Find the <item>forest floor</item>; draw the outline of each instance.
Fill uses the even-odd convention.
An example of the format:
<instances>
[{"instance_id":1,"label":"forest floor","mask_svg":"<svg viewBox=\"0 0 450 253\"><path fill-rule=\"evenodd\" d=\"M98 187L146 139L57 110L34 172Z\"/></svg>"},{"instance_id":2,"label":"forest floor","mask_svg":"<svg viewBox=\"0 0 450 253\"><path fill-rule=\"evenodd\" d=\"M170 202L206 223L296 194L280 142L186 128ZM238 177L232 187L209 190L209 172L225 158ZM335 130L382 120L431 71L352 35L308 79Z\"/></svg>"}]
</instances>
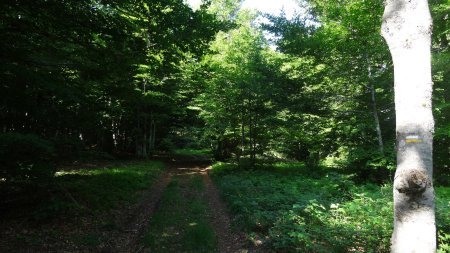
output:
<instances>
[{"instance_id":1,"label":"forest floor","mask_svg":"<svg viewBox=\"0 0 450 253\"><path fill-rule=\"evenodd\" d=\"M210 253L285 252L389 252L389 240L392 229L392 185L358 184L351 180L352 175L338 174L334 168L310 168L302 163L284 162L269 164L260 164L253 168L242 167L232 163L215 163L212 167L208 156L201 154L177 154L170 157L157 157L153 160L107 163L96 166L83 165L58 171L54 184L38 191L22 190L20 195L6 194L0 190L0 252L131 252L181 252ZM436 207L440 248L437 252L450 252L450 187L439 186L435 188L437 194Z\"/></svg>"},{"instance_id":2,"label":"forest floor","mask_svg":"<svg viewBox=\"0 0 450 253\"><path fill-rule=\"evenodd\" d=\"M109 210L92 211L89 204L85 205L82 201L76 204L88 206L82 210L89 209L87 213L77 214L69 219L59 218L35 222L32 218L4 220L0 223L0 252L222 252L227 253L248 252L245 234L233 230L230 218L216 188L208 174L210 162L201 156L180 156L166 161L166 168L146 183L152 182L151 187L137 191L138 197L127 204L121 204ZM74 198L80 200L82 196L68 186L69 191ZM97 202L108 196L99 196ZM112 186L108 191L116 190Z\"/></svg>"}]
</instances>

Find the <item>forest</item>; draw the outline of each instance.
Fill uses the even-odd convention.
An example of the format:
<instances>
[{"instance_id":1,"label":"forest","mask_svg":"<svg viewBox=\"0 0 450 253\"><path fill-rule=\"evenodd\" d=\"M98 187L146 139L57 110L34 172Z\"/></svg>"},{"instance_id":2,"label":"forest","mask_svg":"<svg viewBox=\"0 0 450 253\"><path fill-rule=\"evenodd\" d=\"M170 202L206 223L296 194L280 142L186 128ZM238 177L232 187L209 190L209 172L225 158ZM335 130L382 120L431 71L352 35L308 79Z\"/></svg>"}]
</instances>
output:
<instances>
[{"instance_id":1,"label":"forest","mask_svg":"<svg viewBox=\"0 0 450 253\"><path fill-rule=\"evenodd\" d=\"M299 10L293 16L273 15L242 7L244 0L205 0L196 8L181 0L34 0L4 0L0 5L0 252L407 252L404 240L421 241L422 234L404 232L417 229L414 222L432 217L426 226L427 246L411 244L419 252L450 252L450 0L295 0ZM407 26L409 14L401 15L403 9L412 11L412 30L398 36L419 30L427 42L406 38L404 46L397 46L396 32ZM430 13L433 32L422 32L421 23ZM401 179L407 171L415 173L411 178ZM407 70L399 66L405 62L410 64ZM429 90L418 87L425 82ZM404 79L410 86L400 86Z\"/></svg>"}]
</instances>

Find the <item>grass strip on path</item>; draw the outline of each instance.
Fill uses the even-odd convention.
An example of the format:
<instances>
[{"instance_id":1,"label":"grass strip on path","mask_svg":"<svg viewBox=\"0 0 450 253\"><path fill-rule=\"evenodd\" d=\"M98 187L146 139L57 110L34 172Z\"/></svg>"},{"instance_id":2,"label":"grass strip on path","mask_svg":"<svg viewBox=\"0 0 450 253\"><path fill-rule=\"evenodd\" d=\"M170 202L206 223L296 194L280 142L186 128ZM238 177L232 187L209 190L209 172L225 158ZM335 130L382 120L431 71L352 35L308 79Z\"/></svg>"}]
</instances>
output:
<instances>
[{"instance_id":1,"label":"grass strip on path","mask_svg":"<svg viewBox=\"0 0 450 253\"><path fill-rule=\"evenodd\" d=\"M213 227L209 224L208 215L209 209L204 195L205 185L201 176L195 175L186 175L174 176L162 196L159 208L153 215L150 221L149 229L144 238L144 245L153 252L217 252L217 246L216 237Z\"/></svg>"}]
</instances>

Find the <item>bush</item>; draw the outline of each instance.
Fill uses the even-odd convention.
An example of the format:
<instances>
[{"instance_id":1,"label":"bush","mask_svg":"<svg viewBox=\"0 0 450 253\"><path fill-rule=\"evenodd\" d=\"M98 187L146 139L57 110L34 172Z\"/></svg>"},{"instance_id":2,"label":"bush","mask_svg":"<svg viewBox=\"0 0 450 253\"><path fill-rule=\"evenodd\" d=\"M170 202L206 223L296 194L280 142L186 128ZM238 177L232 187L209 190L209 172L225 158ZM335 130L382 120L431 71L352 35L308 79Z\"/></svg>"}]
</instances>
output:
<instances>
[{"instance_id":1,"label":"bush","mask_svg":"<svg viewBox=\"0 0 450 253\"><path fill-rule=\"evenodd\" d=\"M355 147L345 151L342 160L337 163L342 168L344 168L347 173L353 173L357 175L357 181L361 183L365 182L380 183L386 183L395 169L395 158L396 152L392 149L386 149L384 155L380 154L377 146L367 146L365 147Z\"/></svg>"},{"instance_id":2,"label":"bush","mask_svg":"<svg viewBox=\"0 0 450 253\"><path fill-rule=\"evenodd\" d=\"M175 146L170 138L165 138L161 140L157 148L162 151L171 152L173 152L176 148L176 146Z\"/></svg>"},{"instance_id":3,"label":"bush","mask_svg":"<svg viewBox=\"0 0 450 253\"><path fill-rule=\"evenodd\" d=\"M0 178L4 181L8 183L26 182L27 183L47 183L54 175L55 171L55 167L52 163L53 153L53 148L51 143L35 135L29 134L7 133L5 134L0 134Z\"/></svg>"}]
</instances>

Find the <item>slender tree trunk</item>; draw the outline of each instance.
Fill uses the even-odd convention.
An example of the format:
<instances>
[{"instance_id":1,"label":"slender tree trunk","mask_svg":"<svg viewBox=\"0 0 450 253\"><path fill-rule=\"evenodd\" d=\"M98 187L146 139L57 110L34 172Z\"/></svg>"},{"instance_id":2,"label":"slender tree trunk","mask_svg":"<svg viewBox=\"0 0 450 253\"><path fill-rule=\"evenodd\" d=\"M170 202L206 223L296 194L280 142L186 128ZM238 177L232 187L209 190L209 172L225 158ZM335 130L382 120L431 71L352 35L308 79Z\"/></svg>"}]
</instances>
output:
<instances>
[{"instance_id":1,"label":"slender tree trunk","mask_svg":"<svg viewBox=\"0 0 450 253\"><path fill-rule=\"evenodd\" d=\"M140 132L141 128L140 123L140 119L139 110L137 110L137 132L135 138L135 142L136 154L138 157L142 156L142 150L140 142Z\"/></svg>"},{"instance_id":2,"label":"slender tree trunk","mask_svg":"<svg viewBox=\"0 0 450 253\"><path fill-rule=\"evenodd\" d=\"M237 120L233 120L232 125L233 126L237 126L237 127L233 127L233 142L235 142L235 140L238 144L239 140L239 132L240 132L237 128L239 125L238 121ZM242 155L240 152L240 150L237 150L236 155L236 160L238 161L240 160L240 156Z\"/></svg>"},{"instance_id":3,"label":"slender tree trunk","mask_svg":"<svg viewBox=\"0 0 450 253\"><path fill-rule=\"evenodd\" d=\"M155 149L156 137L156 124L157 123L153 122L153 126L152 137L152 149Z\"/></svg>"},{"instance_id":4,"label":"slender tree trunk","mask_svg":"<svg viewBox=\"0 0 450 253\"><path fill-rule=\"evenodd\" d=\"M253 150L253 143L254 139L253 132L253 114L252 116L253 111L251 109L251 101L249 107L250 107L249 112L249 116L248 120L249 120L248 128L249 128L248 132L249 140L249 147L248 149L252 163L254 162L253 155L254 155Z\"/></svg>"},{"instance_id":5,"label":"slender tree trunk","mask_svg":"<svg viewBox=\"0 0 450 253\"><path fill-rule=\"evenodd\" d=\"M144 130L142 142L142 157L147 157L148 153L147 155L147 133L144 131L146 131L145 127Z\"/></svg>"},{"instance_id":6,"label":"slender tree trunk","mask_svg":"<svg viewBox=\"0 0 450 253\"><path fill-rule=\"evenodd\" d=\"M252 119L252 138L253 140L251 145L252 151L252 156L253 164L256 160L256 152L257 134L257 130L256 132L258 119L256 112L256 110L253 110Z\"/></svg>"},{"instance_id":7,"label":"slender tree trunk","mask_svg":"<svg viewBox=\"0 0 450 253\"><path fill-rule=\"evenodd\" d=\"M432 146L434 126L431 101L432 95L431 62L431 26L432 22L427 0L386 0L382 28L382 33L389 47L394 64L397 149L397 168L394 181L394 230L391 240L391 252L411 252L430 253L436 251L436 234L434 204L434 192L432 184Z\"/></svg>"},{"instance_id":8,"label":"slender tree trunk","mask_svg":"<svg viewBox=\"0 0 450 253\"><path fill-rule=\"evenodd\" d=\"M377 135L378 144L379 146L379 150L382 155L384 155L384 146L383 142L381 128L378 113L376 98L376 91L373 83L372 76L372 70L369 57L366 55L367 64L368 78L368 86L370 90L371 94L371 100L373 116L374 118Z\"/></svg>"},{"instance_id":9,"label":"slender tree trunk","mask_svg":"<svg viewBox=\"0 0 450 253\"><path fill-rule=\"evenodd\" d=\"M384 146L382 136L381 128L379 119L377 106L376 99L376 92L373 83L370 83L371 97L372 105L372 109L375 123L376 127L377 136L379 148L381 154L384 155Z\"/></svg>"},{"instance_id":10,"label":"slender tree trunk","mask_svg":"<svg viewBox=\"0 0 450 253\"><path fill-rule=\"evenodd\" d=\"M153 114L151 117L150 130L150 134L149 139L150 137L149 144L149 150L152 151L155 149L155 139L156 129L155 120L153 118Z\"/></svg>"},{"instance_id":11,"label":"slender tree trunk","mask_svg":"<svg viewBox=\"0 0 450 253\"><path fill-rule=\"evenodd\" d=\"M376 98L376 93L375 88L372 82L371 83L370 71L369 69L369 88L371 93L371 97L372 109L374 119L376 128L378 142L379 148L381 154L384 155L384 146L381 129L378 113Z\"/></svg>"},{"instance_id":12,"label":"slender tree trunk","mask_svg":"<svg viewBox=\"0 0 450 253\"><path fill-rule=\"evenodd\" d=\"M244 156L245 148L245 135L244 118L244 112L243 110L245 109L242 109L241 118L241 152L242 156Z\"/></svg>"},{"instance_id":13,"label":"slender tree trunk","mask_svg":"<svg viewBox=\"0 0 450 253\"><path fill-rule=\"evenodd\" d=\"M151 120L149 124L149 120L148 115L145 115L144 117L143 130L143 144L142 142L143 157L148 157L150 149L149 148L151 140Z\"/></svg>"}]
</instances>

